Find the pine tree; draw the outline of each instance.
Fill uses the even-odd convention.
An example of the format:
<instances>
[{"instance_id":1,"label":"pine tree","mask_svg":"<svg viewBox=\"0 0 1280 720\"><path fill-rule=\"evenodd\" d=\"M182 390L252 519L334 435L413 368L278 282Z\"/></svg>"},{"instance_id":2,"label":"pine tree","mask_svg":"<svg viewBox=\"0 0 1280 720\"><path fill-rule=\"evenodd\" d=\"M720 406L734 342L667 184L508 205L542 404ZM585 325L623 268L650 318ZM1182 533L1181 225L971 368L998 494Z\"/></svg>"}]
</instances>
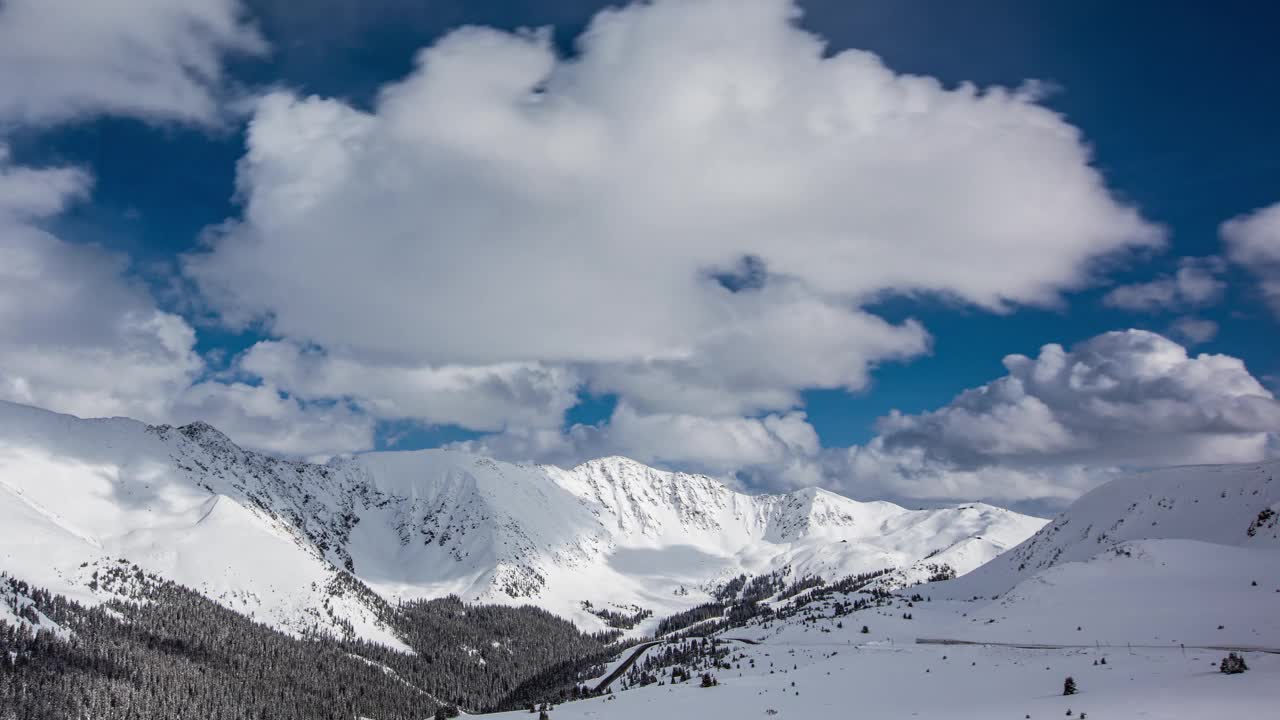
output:
<instances>
[{"instance_id":1,"label":"pine tree","mask_svg":"<svg viewBox=\"0 0 1280 720\"><path fill-rule=\"evenodd\" d=\"M1064 685L1063 696L1075 695L1078 691L1076 683L1073 677L1069 676L1065 679Z\"/></svg>"}]
</instances>

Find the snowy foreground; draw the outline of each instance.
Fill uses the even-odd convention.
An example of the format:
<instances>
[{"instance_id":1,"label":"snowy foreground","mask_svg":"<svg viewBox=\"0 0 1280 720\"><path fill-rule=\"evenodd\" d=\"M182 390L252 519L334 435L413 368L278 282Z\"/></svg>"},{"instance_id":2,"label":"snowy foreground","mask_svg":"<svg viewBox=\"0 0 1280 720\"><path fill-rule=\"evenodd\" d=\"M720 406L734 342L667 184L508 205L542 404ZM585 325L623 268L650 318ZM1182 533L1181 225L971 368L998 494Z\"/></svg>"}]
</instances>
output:
<instances>
[{"instance_id":1,"label":"snowy foreground","mask_svg":"<svg viewBox=\"0 0 1280 720\"><path fill-rule=\"evenodd\" d=\"M760 639L758 646L735 642L734 669L718 671L718 687L701 688L696 679L680 684L636 688L605 697L555 706L550 715L557 720L582 718L635 719L776 717L780 718L946 718L950 719L1051 718L1073 717L1178 719L1195 720L1222 717L1274 717L1280 700L1280 655L1245 652L1250 672L1224 676L1216 667L1226 651L1171 647L1161 649L1116 647L1048 649L915 644L918 633L950 632L964 623L972 604L933 602L906 608L914 620L900 619L905 606L861 612L843 618L843 630L832 621L726 633L731 637ZM1075 678L1080 693L1068 697L1061 694L1066 676ZM527 713L503 713L492 717L530 717ZM865 621L873 630L868 636L858 632Z\"/></svg>"},{"instance_id":2,"label":"snowy foreground","mask_svg":"<svg viewBox=\"0 0 1280 720\"><path fill-rule=\"evenodd\" d=\"M555 719L590 718L631 719L768 717L772 708L779 718L947 718L951 719L1062 718L1070 709L1077 718L1083 712L1090 718L1136 718L1200 720L1219 717L1274 717L1280 697L1280 657L1253 653L1246 655L1251 672L1227 677L1214 667L1222 652L1163 650L1059 650L901 645L796 644L777 642L744 649L745 654L756 659L756 669L723 673L718 687L703 689L694 680L682 685L640 688L603 698L563 704L551 711ZM1061 696L1065 676L1073 675L1082 690L1076 696ZM1108 665L1093 666L1093 660L1106 654ZM769 675L768 662L785 669ZM492 717L529 717L517 712Z\"/></svg>"},{"instance_id":3,"label":"snowy foreground","mask_svg":"<svg viewBox=\"0 0 1280 720\"><path fill-rule=\"evenodd\" d=\"M1173 468L1120 479L1087 495L1022 544L963 578L905 589L890 603L837 617L839 597L817 600L797 614L724 632L724 639L736 639L729 669L716 669L717 687L702 688L697 681L645 686L554 708L553 718L853 718L1063 718L1148 718L1152 719L1280 718L1280 462L1250 465ZM1241 652L1250 670L1233 676L1220 673L1217 665L1231 649ZM1078 684L1078 695L1062 695L1068 675ZM981 644L921 644L920 639Z\"/></svg>"}]
</instances>

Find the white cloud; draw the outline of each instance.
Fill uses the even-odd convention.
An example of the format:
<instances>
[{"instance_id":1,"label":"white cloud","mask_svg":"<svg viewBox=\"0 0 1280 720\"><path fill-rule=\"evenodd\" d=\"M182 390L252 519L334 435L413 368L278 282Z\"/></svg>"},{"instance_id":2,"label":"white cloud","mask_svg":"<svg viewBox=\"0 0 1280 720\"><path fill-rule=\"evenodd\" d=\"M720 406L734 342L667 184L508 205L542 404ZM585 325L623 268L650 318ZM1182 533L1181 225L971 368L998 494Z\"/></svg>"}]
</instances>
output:
<instances>
[{"instance_id":1,"label":"white cloud","mask_svg":"<svg viewBox=\"0 0 1280 720\"><path fill-rule=\"evenodd\" d=\"M755 418L731 416L712 417L682 414L645 414L621 403L607 421L595 426L577 425L564 434L557 430L513 431L459 444L463 448L517 461L540 461L571 465L586 459L608 455L622 455L644 462L717 474L727 474L754 469L768 469L773 482L778 482L777 472L800 461L816 457L821 451L818 435L803 413L798 411Z\"/></svg>"},{"instance_id":2,"label":"white cloud","mask_svg":"<svg viewBox=\"0 0 1280 720\"><path fill-rule=\"evenodd\" d=\"M762 418L724 417L715 418L698 416L665 414L643 415L621 404L603 429L588 433L583 427L575 434L595 450L589 454L621 454L652 462L691 466L715 472L729 472L752 466L779 464L796 455L813 455L819 451L818 436L802 412L769 415Z\"/></svg>"},{"instance_id":3,"label":"white cloud","mask_svg":"<svg viewBox=\"0 0 1280 720\"><path fill-rule=\"evenodd\" d=\"M1176 273L1159 277L1149 282L1120 286L1109 292L1104 298L1104 303L1113 307L1140 312L1152 312L1201 307L1217 302L1227 284L1219 277L1225 269L1225 263L1218 257L1183 258Z\"/></svg>"},{"instance_id":4,"label":"white cloud","mask_svg":"<svg viewBox=\"0 0 1280 720\"><path fill-rule=\"evenodd\" d=\"M0 145L0 255L6 259L0 266L0 397L84 415L136 414L145 418L160 417L164 398L187 384L202 366L192 349L195 335L181 318L157 310L146 292L123 278L127 260L102 248L69 244L41 229L38 223L60 212L67 204L88 195L90 176L75 168L38 169L13 166Z\"/></svg>"},{"instance_id":5,"label":"white cloud","mask_svg":"<svg viewBox=\"0 0 1280 720\"><path fill-rule=\"evenodd\" d=\"M904 500L955 501L984 499L1042 509L1062 504L1127 469L1190 463L1250 462L1268 457L1280 448L1280 402L1234 357L1210 354L1190 355L1181 345L1150 331L1130 330L1102 334L1068 349L1056 344L1045 345L1036 358L1012 354L1004 360L1008 375L964 392L938 410L911 415L894 411L877 423L877 436L863 446L824 449L803 412L775 413L761 417L644 412L623 401L608 420L592 426L577 425L564 432L550 427L528 431L516 428L458 446L512 460L573 464L599 455L620 454L655 464L735 478L753 487L774 489L819 484L837 488L855 497L889 497Z\"/></svg>"},{"instance_id":6,"label":"white cloud","mask_svg":"<svg viewBox=\"0 0 1280 720\"><path fill-rule=\"evenodd\" d=\"M186 271L228 324L261 322L274 337L237 359L233 378L210 378L189 325L133 282L125 257L55 238L40 223L89 192L89 177L79 169L16 169L0 158L0 251L21 261L0 271L0 396L82 414L127 414L155 421L209 420L246 445L300 456L369 448L375 418L410 419L495 432L469 446L510 458L572 462L604 453L792 486L833 481L853 493L919 498L1068 499L1121 466L1256 459L1273 449L1280 416L1276 401L1234 357L1188 354L1161 336L1131 330L1005 360L1008 374L931 413L890 415L865 447L824 450L800 406L805 388L863 389L875 365L928 353L930 336L917 322L890 323L864 309L885 295L929 293L994 312L1059 302L1062 293L1089 284L1099 256L1162 243L1162 232L1110 196L1077 130L1038 102L1036 91L943 86L931 78L895 74L867 52L826 53L820 40L794 26L795 6L783 0L668 0L604 12L592 23L573 59L556 58L546 35L461 29L425 51L412 75L386 88L372 113L335 100L272 93L255 110L239 178L246 211L216 231L207 249L186 259ZM29 122L99 112L209 122L222 92L220 53L259 47L232 2L139 2L127 8L153 10L135 28L166 43L130 42L135 25L56 26L85 48L0 47L0 118ZM1222 293L1219 263L1193 258L1168 277L1112 292L1107 302L1136 310L1203 307ZM1280 263L1268 210L1224 224L1230 259L1266 274ZM562 430L562 419L582 386L621 398L608 422ZM53 21L28 0L4 5L0 33ZM6 58L22 58L40 86L5 84ZM1209 335L1208 322L1185 317L1174 325L1188 340ZM62 73L61 61L95 66Z\"/></svg>"},{"instance_id":7,"label":"white cloud","mask_svg":"<svg viewBox=\"0 0 1280 720\"><path fill-rule=\"evenodd\" d=\"M1057 303L1061 292L1087 284L1098 256L1162 242L1162 233L1110 196L1076 129L1037 102L1036 91L945 87L933 78L895 74L868 52L827 54L821 40L793 25L797 10L786 0L703 0L632 5L597 15L572 59L557 58L545 33L508 34L476 27L453 32L422 53L412 75L384 89L372 113L336 100L271 93L257 106L239 176L246 211L215 234L207 251L187 258L186 270L229 324L261 320L275 336L325 353L326 372L280 377L283 388L321 396L350 396L380 412L483 426L515 416L508 408L470 417L435 390L494 376L494 368L533 368L580 377L596 391L618 393L638 414L713 417L788 412L806 387L862 389L872 365L926 352L928 335L917 323L889 324L860 308L887 293L933 293L991 310ZM376 369L371 379L332 381L335 362ZM529 393L537 423L560 402L554 391ZM747 268L743 292L730 292L712 276Z\"/></svg>"},{"instance_id":8,"label":"white cloud","mask_svg":"<svg viewBox=\"0 0 1280 720\"><path fill-rule=\"evenodd\" d=\"M216 122L223 87L222 56L226 52L261 53L266 43L244 19L239 0L113 0L109 2L83 2L76 0L7 0L0 4L0 122L35 123L65 120L88 114L107 114L202 123Z\"/></svg>"},{"instance_id":9,"label":"white cloud","mask_svg":"<svg viewBox=\"0 0 1280 720\"><path fill-rule=\"evenodd\" d=\"M1176 319L1171 328L1172 333L1184 339L1189 345L1200 344L1210 341L1217 335L1220 326L1214 321L1195 317L1187 316Z\"/></svg>"},{"instance_id":10,"label":"white cloud","mask_svg":"<svg viewBox=\"0 0 1280 720\"><path fill-rule=\"evenodd\" d=\"M715 416L790 409L800 404L798 389L816 387L861 390L870 382L869 369L878 362L911 358L929 350L929 336L915 320L895 326L876 316L833 302L827 302L780 281L760 290L738 293L733 314L705 335L691 340L692 349L685 356L596 364L587 370L592 388L598 392L617 393L643 412Z\"/></svg>"},{"instance_id":11,"label":"white cloud","mask_svg":"<svg viewBox=\"0 0 1280 720\"><path fill-rule=\"evenodd\" d=\"M1257 277L1263 295L1273 312L1280 317L1280 203L1226 221L1219 229L1230 260L1246 268Z\"/></svg>"},{"instance_id":12,"label":"white cloud","mask_svg":"<svg viewBox=\"0 0 1280 720\"><path fill-rule=\"evenodd\" d=\"M24 220L45 218L58 214L69 204L86 196L92 185L92 177L81 169L72 167L42 168L32 168L13 165L8 146L0 142L0 215L11 227Z\"/></svg>"},{"instance_id":13,"label":"white cloud","mask_svg":"<svg viewBox=\"0 0 1280 720\"><path fill-rule=\"evenodd\" d=\"M577 402L578 379L569 371L532 364L506 364L481 367L425 367L372 366L317 350L305 350L289 342L261 341L239 360L239 369L279 386L288 387L296 397L315 399L349 398L375 416L386 419L413 419L435 424L456 424L472 430L499 431L509 427L534 428L560 428L565 411Z\"/></svg>"},{"instance_id":14,"label":"white cloud","mask_svg":"<svg viewBox=\"0 0 1280 720\"><path fill-rule=\"evenodd\" d=\"M1239 359L1223 355L1189 356L1182 346L1152 332L1130 330L1099 335L1068 350L1057 344L1045 345L1036 358L1010 354L1004 361L1008 375L965 392L940 409L916 415L894 413L880 421L878 436L865 446L850 448L848 490L874 489L917 498L990 498L1003 501L1069 499L1105 479L1118 468L1197 463L1249 462L1265 457L1280 428L1280 402L1250 374Z\"/></svg>"},{"instance_id":15,"label":"white cloud","mask_svg":"<svg viewBox=\"0 0 1280 720\"><path fill-rule=\"evenodd\" d=\"M128 258L97 246L69 243L43 229L42 223L87 195L91 182L87 173L75 168L31 168L12 165L0 144L0 270L0 398L88 417L125 415L149 422L184 422L201 418L217 424L232 438L251 448L306 455L363 449L372 445L372 422L339 406L305 405L267 388L200 380L206 369L195 349L195 332L182 317L159 309L146 289L130 277Z\"/></svg>"},{"instance_id":16,"label":"white cloud","mask_svg":"<svg viewBox=\"0 0 1280 720\"><path fill-rule=\"evenodd\" d=\"M303 402L268 386L208 379L206 363L195 350L196 332L181 316L160 309L149 291L134 277L127 256L97 246L68 242L44 227L70 204L87 198L93 181L87 170L71 167L35 168L13 165L5 145L0 143L0 306L0 398L88 417L121 415L159 424L209 420L245 447L295 455L345 452L369 448L373 441L373 420L341 404ZM244 21L237 0L132 0L86 3L63 0L10 0L0 3L0 126L59 122L102 114L202 123L217 122L224 93L221 58L225 52L262 52L266 45Z\"/></svg>"},{"instance_id":17,"label":"white cloud","mask_svg":"<svg viewBox=\"0 0 1280 720\"><path fill-rule=\"evenodd\" d=\"M307 404L283 394L276 387L235 382L206 381L192 385L177 398L168 413L171 422L182 423L200 420L211 424L242 445L267 452L321 460L333 455L371 449L374 442L374 422L372 418L344 404Z\"/></svg>"},{"instance_id":18,"label":"white cloud","mask_svg":"<svg viewBox=\"0 0 1280 720\"><path fill-rule=\"evenodd\" d=\"M874 440L871 444L851 449L841 463L833 463L845 476L844 481L836 480L835 487L855 496L870 493L876 497L887 496L907 500L956 501L988 500L1005 504L1021 504L1044 508L1065 505L1089 489L1117 476L1115 467L1079 465L1052 465L1021 467L994 465L969 468L958 467L930 459L926 449L918 446L900 448L888 453Z\"/></svg>"}]
</instances>

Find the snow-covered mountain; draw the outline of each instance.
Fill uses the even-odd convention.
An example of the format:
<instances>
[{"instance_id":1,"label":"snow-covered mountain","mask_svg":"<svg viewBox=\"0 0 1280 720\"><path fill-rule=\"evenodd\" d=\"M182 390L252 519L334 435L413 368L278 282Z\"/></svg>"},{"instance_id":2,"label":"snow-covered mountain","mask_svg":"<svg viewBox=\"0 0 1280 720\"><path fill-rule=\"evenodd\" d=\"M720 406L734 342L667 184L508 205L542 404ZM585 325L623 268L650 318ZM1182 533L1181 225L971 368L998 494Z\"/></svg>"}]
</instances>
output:
<instances>
[{"instance_id":1,"label":"snow-covered mountain","mask_svg":"<svg viewBox=\"0 0 1280 720\"><path fill-rule=\"evenodd\" d=\"M703 602L714 584L733 575L782 569L831 577L890 567L902 568L901 579L919 578L944 565L963 574L1034 533L1045 521L981 504L914 512L885 502L862 503L815 488L781 495L744 495L709 477L660 471L620 457L598 459L572 469L516 465L448 450L372 453L319 465L282 460L242 450L211 426L155 427L124 419L85 420L19 405L0 405L0 570L86 602L95 602L114 590L99 580L121 563L191 586L222 604L289 631L350 626L361 636L396 645L394 635L377 620L376 601L342 577L345 569L387 600L456 595L475 601L537 604L592 628L602 626L594 613L606 608L626 615L648 609L656 617Z\"/></svg>"}]
</instances>

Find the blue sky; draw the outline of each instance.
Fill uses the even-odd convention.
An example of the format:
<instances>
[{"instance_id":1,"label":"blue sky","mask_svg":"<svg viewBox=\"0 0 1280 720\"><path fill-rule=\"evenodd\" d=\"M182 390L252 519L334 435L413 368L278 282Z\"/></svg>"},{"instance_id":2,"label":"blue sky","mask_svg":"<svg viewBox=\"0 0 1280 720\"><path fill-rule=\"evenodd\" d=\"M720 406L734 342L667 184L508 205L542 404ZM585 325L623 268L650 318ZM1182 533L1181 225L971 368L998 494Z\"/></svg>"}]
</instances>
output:
<instances>
[{"instance_id":1,"label":"blue sky","mask_svg":"<svg viewBox=\"0 0 1280 720\"><path fill-rule=\"evenodd\" d=\"M1163 459L1240 461L1276 451L1270 394L1280 370L1274 347L1278 319L1263 290L1280 256L1269 227L1259 219L1232 246L1220 231L1223 223L1280 202L1280 129L1273 120L1280 79L1268 69L1280 66L1272 30L1280 17L1263 3L943 2L801 2L803 14L787 32L770 30L767 38L822 37L826 59L852 48L876 54L892 73L936 77L943 93L963 83L1018 88L1031 79L1044 83L1030 104L1057 114L1065 127L1078 130L1080 139L1062 142L1082 158L1068 170L1088 167L1099 174L1108 207L1130 207L1142 216L1143 230L1097 229L1096 249L1064 258L1085 268L1054 277L1051 268L1026 269L1010 261L1008 277L1040 273L1043 282L998 284L947 291L950 281L882 280L856 287L833 287L820 271L776 272L790 256L763 254L768 289L795 282L811 291L822 284L820 304L854 310L850 323L876 317L900 329L897 337L877 339L874 352L857 343L832 350L821 343L804 352L853 352L860 360L844 369L820 368L808 376L757 382L716 376L726 358L710 355L677 375L743 397L758 392L772 398L704 412L635 388L658 380L639 377L635 362L649 362L671 336L659 331L633 351L624 336L562 357L545 355L536 342L493 351L469 337L395 346L392 330L371 340L354 317L351 333L319 331L303 310L272 305L271 276L252 302L237 297L246 266L232 263L232 245L259 232L246 206L267 201L266 180L238 167L250 146L249 123L266 128L270 118L258 99L269 93L330 99L353 112L390 115L377 98L390 85L421 74L414 56L461 26L476 25L506 30L550 26L552 51L568 66L583 50L576 40L605 4L586 2L511 2L417 3L402 0L234 3L227 0L206 1L240 26L219 41L200 34L223 71L215 77L177 68L212 98L218 109L194 120L181 107L120 109L96 97L78 97L74 88L46 102L57 110L10 113L0 133L13 168L75 167L93 178L91 190L30 222L71 246L97 248L130 264L113 280L145 294L158 311L181 318L195 335L179 385L267 387L289 410L249 402L228 415L224 399L185 400L160 408L125 401L79 402L71 391L41 392L38 378L0 357L0 380L9 375L9 398L89 415L98 407L174 423L209 414L246 445L309 456L364 449L368 442L333 429L374 424L373 447L404 449L470 441L470 448L517 459L570 462L598 452L627 452L657 464L733 475L752 487L780 487L817 482L850 492L926 501L964 495L1013 502L1051 503L1070 496L1117 468L1160 464ZM1193 434L1195 453L1113 454L1085 430L1076 408L1053 389L1041 398L1073 438L1069 452L1040 436L1034 453L990 450L958 449L942 414L958 394L1008 376L1001 360L1012 352L1035 357L1042 346L1055 342L1069 351L1110 331L1149 330L1187 348L1190 364L1198 353L1221 355L1243 364L1203 385L1180 387L1176 400L1200 407L1230 405L1175 431ZM464 407L504 403L496 418L460 410L461 424L445 411L389 409L372 396L398 396L390 379L376 391L317 379L298 369L339 357L365 367L489 367L523 362L574 374L573 379L539 377L529 386L486 380L501 399L449 397ZM410 234L414 248L431 247L444 229L416 231L408 218L406 224L383 228L375 221L341 242L377 244L379 234ZM1184 298L1168 279L1190 259L1211 259L1194 278L1203 294ZM680 438L696 438L705 429L718 449L666 451L671 439L657 429L683 428ZM305 416L315 442L274 437L262 428ZM1128 399L1138 404L1172 380L1120 377ZM1115 288L1164 281L1145 306L1115 301ZM459 296L456 306L437 303L414 311L424 317L445 313L467 314L487 300ZM924 468L884 457L891 447L913 449L945 466ZM1033 480L973 480L988 467L1016 468ZM866 447L882 441L873 470L849 458L845 448ZM173 1L174 22L145 32L174 33L197 0ZM243 362L246 352L265 340L294 351ZM266 49L235 50L232 33L256 32ZM576 212L571 199L556 225L570 234L587 211ZM39 53L0 55L14 67L38 68ZM380 289L370 276L353 274L345 293ZM740 371L743 378L768 376L787 357ZM912 420L896 431L876 422L896 409ZM644 297L599 297L603 309L644 302ZM1026 164L1065 162L1046 144L1044 156L1025 154ZM213 258L202 275L183 264L192 255ZM278 110L293 130L303 117L297 105ZM431 196L432 170L405 182L421 182L420 196ZM631 411L634 433L624 441L618 414ZM1013 300L1001 309L981 300L988 291ZM863 381L831 380L830 372L865 373ZM1123 357L1098 359L1099 366L1125 366L1135 349ZM988 157L1001 151L998 132L990 146L972 151ZM630 81L624 66L613 92L625 95ZM17 87L9 105L21 108L21 93L53 92ZM619 106L642 114L646 107L641 96ZM735 447L758 460L728 461ZM902 328L918 323L927 345ZM721 42L705 30L709 57ZM767 72L771 49L762 47L758 57ZM507 407L534 396L535 409ZM388 296L364 308L368 311L396 302ZM389 251L378 259L425 257ZM36 343L15 335L9 343L34 348ZM922 216L938 200L921 196ZM955 211L945 223L964 223L964 211ZM849 238L865 233L854 216ZM1165 245L1154 242L1142 232L1163 233ZM545 317L549 329L573 320ZM162 57L128 58L130 62L165 62ZM959 234L981 238L985 225ZM300 243L293 250L309 258L313 250ZM786 423L781 430L761 422L770 418ZM967 417L999 412L987 405ZM722 24L726 33L738 32L731 18ZM1150 436L1171 433L1163 426L1150 428ZM1117 229L1124 221L1116 215L1105 220ZM590 104L595 96L579 95L573 101ZM517 144L494 153L522 153ZM524 303L513 288L508 304ZM1147 411L1179 413L1159 404ZM138 92L137 86L123 85L119 93ZM254 318L233 318L246 307ZM230 220L241 229L217 230ZM368 212L375 200L352 208ZM503 296L499 285L485 297Z\"/></svg>"}]
</instances>

